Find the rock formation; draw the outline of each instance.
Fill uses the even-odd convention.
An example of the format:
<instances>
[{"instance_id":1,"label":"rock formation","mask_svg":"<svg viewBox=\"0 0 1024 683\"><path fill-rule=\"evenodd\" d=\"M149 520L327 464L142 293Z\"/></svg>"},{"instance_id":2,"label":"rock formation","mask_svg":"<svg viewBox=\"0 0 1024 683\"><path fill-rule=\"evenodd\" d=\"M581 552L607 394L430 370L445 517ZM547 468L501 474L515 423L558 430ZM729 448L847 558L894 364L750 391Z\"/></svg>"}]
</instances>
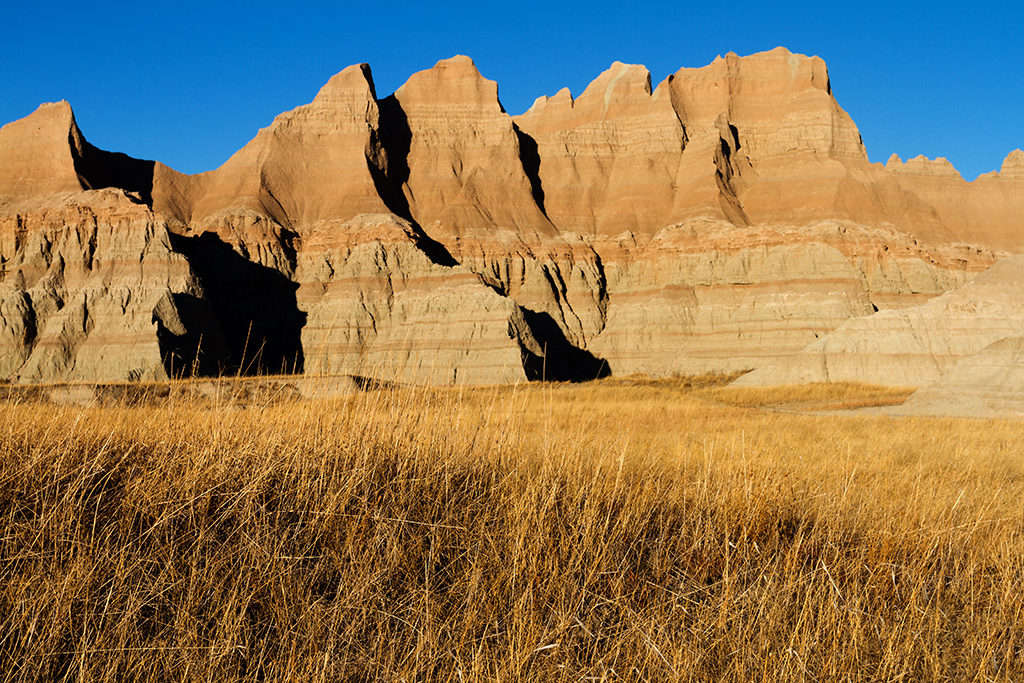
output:
<instances>
[{"instance_id":1,"label":"rock formation","mask_svg":"<svg viewBox=\"0 0 1024 683\"><path fill-rule=\"evenodd\" d=\"M902 405L888 410L889 414L986 417L1024 417L1024 333L1018 332L993 342L974 355L963 358L945 372L940 379L916 392Z\"/></svg>"},{"instance_id":2,"label":"rock formation","mask_svg":"<svg viewBox=\"0 0 1024 683\"><path fill-rule=\"evenodd\" d=\"M92 147L77 128L67 102L47 106L0 129L0 378L24 381L133 379L220 372L350 375L427 383L513 382L538 377L573 379L638 372L656 375L778 367L777 361L859 325L910 325L942 317L943 295L1024 245L1024 152L1011 152L1001 170L968 183L943 159L869 164L859 131L833 97L825 62L779 49L746 57L730 54L703 68L683 68L654 87L645 67L615 63L575 98L567 89L540 99L522 116L506 114L496 88L467 57L455 57L414 75L392 95L378 99L368 65L351 66L332 78L309 104L280 115L218 169L194 176ZM866 367L832 359L828 373L858 374ZM962 355L926 346L948 366Z\"/></svg>"},{"instance_id":3,"label":"rock formation","mask_svg":"<svg viewBox=\"0 0 1024 683\"><path fill-rule=\"evenodd\" d=\"M1024 256L1017 255L1002 260L967 284L913 308L882 311L873 315L848 320L837 329L793 355L776 359L739 378L735 383L746 386L835 381L854 381L922 387L938 381L955 363L981 351L996 341L1024 331Z\"/></svg>"},{"instance_id":4,"label":"rock formation","mask_svg":"<svg viewBox=\"0 0 1024 683\"><path fill-rule=\"evenodd\" d=\"M164 220L152 212L138 192L108 186L113 182L144 191L146 163L96 150L83 139L66 102L42 106L33 116L0 129L0 304L0 377L30 382L59 380L160 379L185 371L216 372L225 342L186 258L174 250ZM200 338L203 345L213 356L200 351Z\"/></svg>"}]
</instances>

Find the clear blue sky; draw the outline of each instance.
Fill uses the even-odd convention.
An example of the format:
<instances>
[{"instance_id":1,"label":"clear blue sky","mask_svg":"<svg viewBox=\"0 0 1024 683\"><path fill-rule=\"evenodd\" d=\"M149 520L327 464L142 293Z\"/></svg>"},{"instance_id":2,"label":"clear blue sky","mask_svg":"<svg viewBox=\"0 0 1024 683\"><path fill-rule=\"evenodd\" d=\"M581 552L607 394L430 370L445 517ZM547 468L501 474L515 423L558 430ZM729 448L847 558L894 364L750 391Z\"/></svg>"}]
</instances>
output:
<instances>
[{"instance_id":1,"label":"clear blue sky","mask_svg":"<svg viewBox=\"0 0 1024 683\"><path fill-rule=\"evenodd\" d=\"M217 167L279 113L310 101L330 76L352 63L369 62L380 98L391 93L413 73L455 54L469 54L485 76L498 82L501 101L511 114L521 113L538 97L568 86L575 96L614 60L647 65L656 83L682 66L702 66L730 50L742 55L779 47L826 59L837 99L858 123L872 161L885 161L891 153L948 157L967 179L998 168L1008 151L1024 146L1024 2L824 2L539 2L497 3L489 1L316 3L302 2L43 2L9 2L0 34L0 124L29 115L41 102L68 99L87 138L99 147L165 163L189 174Z\"/></svg>"}]
</instances>

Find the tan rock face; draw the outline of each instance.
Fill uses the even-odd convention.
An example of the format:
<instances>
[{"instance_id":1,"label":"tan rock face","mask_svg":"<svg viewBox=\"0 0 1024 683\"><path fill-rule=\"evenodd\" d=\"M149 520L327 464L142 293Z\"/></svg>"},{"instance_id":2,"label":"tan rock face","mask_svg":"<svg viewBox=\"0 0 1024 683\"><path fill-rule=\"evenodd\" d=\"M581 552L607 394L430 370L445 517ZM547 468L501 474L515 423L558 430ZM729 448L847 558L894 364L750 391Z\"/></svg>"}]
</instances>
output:
<instances>
[{"instance_id":1,"label":"tan rock face","mask_svg":"<svg viewBox=\"0 0 1024 683\"><path fill-rule=\"evenodd\" d=\"M536 173L537 152L532 141L521 133L498 101L496 84L482 77L469 57L454 57L412 77L394 95L381 102L389 143L390 177L407 199L410 217L456 261L479 273L500 291L515 300L533 321L541 342L560 348L578 348L600 330L602 301L598 257L590 247L578 239L560 234L542 210L541 188Z\"/></svg>"},{"instance_id":2,"label":"tan rock face","mask_svg":"<svg viewBox=\"0 0 1024 683\"><path fill-rule=\"evenodd\" d=\"M541 99L525 114L514 119L523 132L535 141L539 164L540 186L546 213L561 230L591 236L615 236L627 231L648 235L665 225L673 204L680 157L686 142L684 130L673 107L668 87L660 87L652 94L650 74L644 67L617 63L602 74L574 101L566 89L550 99Z\"/></svg>"},{"instance_id":3,"label":"tan rock face","mask_svg":"<svg viewBox=\"0 0 1024 683\"><path fill-rule=\"evenodd\" d=\"M836 199L851 171L865 164L868 160L855 125L832 97L825 65L820 59L794 55L783 48L743 58L730 54L701 69L682 69L670 79L674 105L699 158L715 160L715 181L721 192L721 204L731 222L791 222L799 224L826 218L846 218L836 207ZM679 210L694 211L692 201L684 197L679 200ZM706 161L690 158L687 165L706 168ZM690 169L687 177L699 175Z\"/></svg>"},{"instance_id":4,"label":"tan rock face","mask_svg":"<svg viewBox=\"0 0 1024 683\"><path fill-rule=\"evenodd\" d=\"M869 316L848 320L832 333L809 345L797 354L775 360L740 378L736 383L745 386L831 381L854 381L924 387L937 381L957 362L975 354L994 342L1024 330L1024 255L1003 259L967 284L914 308L885 311Z\"/></svg>"},{"instance_id":5,"label":"tan rock face","mask_svg":"<svg viewBox=\"0 0 1024 683\"><path fill-rule=\"evenodd\" d=\"M1008 155L1001 171L984 174L972 183L966 182L947 160L941 157L933 161L921 156L903 163L894 155L886 165L900 188L913 193L934 209L942 223L958 241L1011 251L1019 250L1022 242L1021 217L1024 212L1024 154L1017 149Z\"/></svg>"},{"instance_id":6,"label":"tan rock face","mask_svg":"<svg viewBox=\"0 0 1024 683\"><path fill-rule=\"evenodd\" d=\"M83 187L75 169L74 142L73 136L77 130L70 105L65 101L43 104L30 116L0 127L0 202L23 201L33 198L47 199L54 194L81 191ZM72 138L69 145L69 134Z\"/></svg>"},{"instance_id":7,"label":"tan rock face","mask_svg":"<svg viewBox=\"0 0 1024 683\"><path fill-rule=\"evenodd\" d=\"M0 233L21 232L24 240L12 254L5 253L0 278L0 375L23 382L52 381L162 380L186 366L216 363L223 359L223 340L185 257L173 251L165 225L145 206L116 189L67 194L44 209L0 219ZM198 339L206 333L202 351Z\"/></svg>"},{"instance_id":8,"label":"tan rock face","mask_svg":"<svg viewBox=\"0 0 1024 683\"><path fill-rule=\"evenodd\" d=\"M78 128L69 103L64 101L41 105L32 115L4 126L0 131L0 216L49 205L56 195L85 190L115 187L134 194L145 203L151 201L153 169L154 163L131 158L123 154L102 151L88 143Z\"/></svg>"},{"instance_id":9,"label":"tan rock face","mask_svg":"<svg viewBox=\"0 0 1024 683\"><path fill-rule=\"evenodd\" d=\"M857 127L833 98L825 63L781 49L746 57L730 54L703 68L681 69L654 88L644 66L615 63L575 98L567 89L537 100L528 112L511 118L500 104L497 87L466 57L453 57L413 76L392 95L378 100L369 66L350 66L329 81L311 103L283 114L217 170L195 176L94 148L82 136L66 103L50 105L0 131L0 376L23 379L159 377L202 361L198 370L356 375L413 382L480 383L593 377L607 372L665 374L778 367L779 357L814 358L812 374L851 377L873 372L918 379L927 362L946 368L970 349L944 349L941 328L966 320L972 349L1016 320L1013 305L1000 302L989 317L968 320L965 302L995 295L983 283L940 297L1024 245L1024 152L1011 152L1001 170L967 183L945 159L869 164ZM927 330L920 347L888 340L914 335L906 330Z\"/></svg>"},{"instance_id":10,"label":"tan rock face","mask_svg":"<svg viewBox=\"0 0 1024 683\"><path fill-rule=\"evenodd\" d=\"M993 342L974 355L965 357L947 370L938 381L917 391L901 406L891 411L896 414L971 417L1024 417L1024 333L1019 332Z\"/></svg>"},{"instance_id":11,"label":"tan rock face","mask_svg":"<svg viewBox=\"0 0 1024 683\"><path fill-rule=\"evenodd\" d=\"M343 224L335 222L318 223L306 234L297 269L299 306L309 317L301 332L306 373L318 375L355 375L393 381L438 384L456 383L481 384L508 383L529 380L542 353L520 308L511 300L497 293L476 273L463 266L448 267L434 263L415 245L416 233L408 222L388 214L363 214Z\"/></svg>"},{"instance_id":12,"label":"tan rock face","mask_svg":"<svg viewBox=\"0 0 1024 683\"><path fill-rule=\"evenodd\" d=\"M876 309L912 306L965 282L971 275L945 267L959 257L978 257L964 249L951 249L938 263L933 253L907 245L907 234L867 229L831 222L790 229L739 229L728 224L710 223L700 226L692 224L662 230L651 243L620 265L606 265L609 293L606 327L589 347L598 356L607 360L613 373L643 372L652 374L747 370L796 352L849 319L872 314Z\"/></svg>"},{"instance_id":13,"label":"tan rock face","mask_svg":"<svg viewBox=\"0 0 1024 683\"><path fill-rule=\"evenodd\" d=\"M999 177L1004 180L1017 180L1024 179L1024 151L1017 149L1008 154L1003 163L999 173Z\"/></svg>"},{"instance_id":14,"label":"tan rock face","mask_svg":"<svg viewBox=\"0 0 1024 683\"><path fill-rule=\"evenodd\" d=\"M387 161L379 140L379 112L368 65L351 66L333 77L321 90L312 103L278 116L268 128L261 130L253 140L217 170L201 175L193 187L174 187L176 179L169 171L158 183L155 210L173 214L192 229L201 229L221 219L250 214L270 218L284 227L329 219L348 218L361 213L390 211L380 194L374 176L385 173Z\"/></svg>"},{"instance_id":15,"label":"tan rock face","mask_svg":"<svg viewBox=\"0 0 1024 683\"><path fill-rule=\"evenodd\" d=\"M519 141L511 119L503 110L497 96L497 84L482 77L471 60L460 56L439 62L434 68L415 74L384 103L389 127L393 133L403 169L395 171L394 178L401 186L408 200L412 217L436 239L448 245L457 259L462 253L460 240L487 239L493 227L511 232L530 244L558 234L536 204L531 184L520 158Z\"/></svg>"}]
</instances>

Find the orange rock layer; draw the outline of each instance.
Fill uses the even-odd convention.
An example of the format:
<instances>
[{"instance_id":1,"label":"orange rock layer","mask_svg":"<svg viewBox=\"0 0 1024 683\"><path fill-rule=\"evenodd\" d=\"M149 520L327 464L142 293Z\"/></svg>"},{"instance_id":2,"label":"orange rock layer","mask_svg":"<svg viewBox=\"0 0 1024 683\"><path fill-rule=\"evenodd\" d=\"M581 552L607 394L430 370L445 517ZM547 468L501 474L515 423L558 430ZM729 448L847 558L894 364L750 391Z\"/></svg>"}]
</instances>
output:
<instances>
[{"instance_id":1,"label":"orange rock layer","mask_svg":"<svg viewBox=\"0 0 1024 683\"><path fill-rule=\"evenodd\" d=\"M533 378L573 379L637 372L659 375L756 368L798 351L849 321L881 310L913 307L960 285L1024 244L1024 152L1011 152L1001 170L966 183L944 159L869 164L859 131L833 97L824 62L780 49L743 58L730 54L701 69L682 69L654 87L645 67L615 63L574 99L567 89L540 99L520 117L506 114L496 88L467 57L455 57L414 75L392 95L378 99L368 65L351 66L331 79L311 103L281 115L217 170L188 177L168 167L98 150L83 139L67 103L50 104L0 130L0 376L19 381L105 380L233 371L370 376L406 382L455 383L513 382Z\"/></svg>"}]
</instances>

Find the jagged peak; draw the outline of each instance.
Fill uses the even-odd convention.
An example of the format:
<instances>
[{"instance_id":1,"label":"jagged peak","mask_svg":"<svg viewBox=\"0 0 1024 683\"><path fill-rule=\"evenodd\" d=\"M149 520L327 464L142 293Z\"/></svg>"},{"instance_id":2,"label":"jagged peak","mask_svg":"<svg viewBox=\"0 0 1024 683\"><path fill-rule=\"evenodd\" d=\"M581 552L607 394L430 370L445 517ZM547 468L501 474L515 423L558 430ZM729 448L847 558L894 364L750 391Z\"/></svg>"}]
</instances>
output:
<instances>
[{"instance_id":1,"label":"jagged peak","mask_svg":"<svg viewBox=\"0 0 1024 683\"><path fill-rule=\"evenodd\" d=\"M805 89L810 86L832 95L827 66L822 58L792 52L788 49L780 46L768 51L741 56L731 51L724 56L719 55L706 67L682 67L673 76L677 78L712 77L741 82L752 73L763 79L786 83L790 90Z\"/></svg>"},{"instance_id":2,"label":"jagged peak","mask_svg":"<svg viewBox=\"0 0 1024 683\"><path fill-rule=\"evenodd\" d=\"M116 188L140 197L148 204L151 200L153 162L135 159L123 154L103 151L88 143L78 127L71 105L66 100L42 104L29 116L0 128L0 194L25 200L63 193Z\"/></svg>"},{"instance_id":3,"label":"jagged peak","mask_svg":"<svg viewBox=\"0 0 1024 683\"><path fill-rule=\"evenodd\" d=\"M499 100L497 83L484 77L477 68L473 60L465 55L456 55L450 58L438 61L432 68L415 73L395 92L394 97L404 104L410 101L443 107L452 104L464 105L470 103L474 103L486 109L496 107L501 113L505 111Z\"/></svg>"},{"instance_id":4,"label":"jagged peak","mask_svg":"<svg viewBox=\"0 0 1024 683\"><path fill-rule=\"evenodd\" d=\"M436 63L434 68L466 68L471 69L479 73L474 61L471 57L461 54L457 54L449 58L440 60Z\"/></svg>"},{"instance_id":5,"label":"jagged peak","mask_svg":"<svg viewBox=\"0 0 1024 683\"><path fill-rule=\"evenodd\" d=\"M962 176L952 164L944 157L938 157L933 160L923 155L919 155L903 163L898 155L893 154L886 164L886 168L891 172L899 174L910 174L924 176L956 178L963 180Z\"/></svg>"},{"instance_id":6,"label":"jagged peak","mask_svg":"<svg viewBox=\"0 0 1024 683\"><path fill-rule=\"evenodd\" d=\"M550 98L550 102L558 102L567 101L571 103L574 102L574 99L569 88L568 87L564 87L555 93L556 94Z\"/></svg>"},{"instance_id":7,"label":"jagged peak","mask_svg":"<svg viewBox=\"0 0 1024 683\"><path fill-rule=\"evenodd\" d=\"M7 130L10 135L13 131L28 130L32 129L42 131L45 127L47 134L60 136L67 133L80 138L81 134L77 126L73 110L68 100L40 104L35 111L23 118L3 126L0 131Z\"/></svg>"},{"instance_id":8,"label":"jagged peak","mask_svg":"<svg viewBox=\"0 0 1024 683\"><path fill-rule=\"evenodd\" d=\"M86 184L79 174L76 164L87 144L78 127L70 104L65 99L58 102L41 104L33 113L0 128L0 195L27 198L61 192L81 191Z\"/></svg>"},{"instance_id":9,"label":"jagged peak","mask_svg":"<svg viewBox=\"0 0 1024 683\"><path fill-rule=\"evenodd\" d=\"M303 105L277 115L268 127L260 129L257 135L246 147L270 134L285 130L294 125L343 125L347 121L368 117L375 117L377 112L377 99L370 66L364 62L347 67L333 76L321 88L311 103Z\"/></svg>"},{"instance_id":10,"label":"jagged peak","mask_svg":"<svg viewBox=\"0 0 1024 683\"><path fill-rule=\"evenodd\" d=\"M429 74L442 80L460 80L464 79L484 81L494 83L484 78L472 58L465 55L458 54L448 58L440 60L431 68L414 74L409 80Z\"/></svg>"},{"instance_id":11,"label":"jagged peak","mask_svg":"<svg viewBox=\"0 0 1024 683\"><path fill-rule=\"evenodd\" d=\"M599 119L608 115L611 108L621 105L627 105L648 100L652 93L650 71L642 65L626 64L616 61L593 81L587 87L573 103L573 108L599 112Z\"/></svg>"},{"instance_id":12,"label":"jagged peak","mask_svg":"<svg viewBox=\"0 0 1024 683\"><path fill-rule=\"evenodd\" d=\"M73 120L74 117L73 110L70 104L65 98L56 102L43 103L29 116L34 116L39 114L53 112L62 115L66 115Z\"/></svg>"},{"instance_id":13,"label":"jagged peak","mask_svg":"<svg viewBox=\"0 0 1024 683\"><path fill-rule=\"evenodd\" d=\"M1003 162L1000 172L1000 176L1006 178L1024 178L1024 152L1020 149L1015 149L1009 153Z\"/></svg>"},{"instance_id":14,"label":"jagged peak","mask_svg":"<svg viewBox=\"0 0 1024 683\"><path fill-rule=\"evenodd\" d=\"M1024 180L1024 152L1020 149L1015 149L1006 156L999 171L992 171L979 176L977 180Z\"/></svg>"},{"instance_id":15,"label":"jagged peak","mask_svg":"<svg viewBox=\"0 0 1024 683\"><path fill-rule=\"evenodd\" d=\"M552 96L542 96L537 98L527 111L523 113L520 117L532 117L541 115L550 108L571 110L575 102L568 87L564 87Z\"/></svg>"},{"instance_id":16,"label":"jagged peak","mask_svg":"<svg viewBox=\"0 0 1024 683\"><path fill-rule=\"evenodd\" d=\"M649 96L652 94L651 81L651 74L644 65L630 64L615 61L611 66L590 83L576 101L581 102L591 98L603 98L607 104L614 98L635 95L642 93Z\"/></svg>"},{"instance_id":17,"label":"jagged peak","mask_svg":"<svg viewBox=\"0 0 1024 683\"><path fill-rule=\"evenodd\" d=\"M531 106L527 110L525 113L533 113L537 111L545 105L546 105L550 98L545 95L543 95L536 98Z\"/></svg>"},{"instance_id":18,"label":"jagged peak","mask_svg":"<svg viewBox=\"0 0 1024 683\"><path fill-rule=\"evenodd\" d=\"M787 59L791 57L808 58L804 54L794 53L784 46L778 46L773 49L749 54L750 55L740 55L733 51L727 52L724 56L720 54L711 62L727 61L734 62L738 60L746 60L762 58L766 58Z\"/></svg>"},{"instance_id":19,"label":"jagged peak","mask_svg":"<svg viewBox=\"0 0 1024 683\"><path fill-rule=\"evenodd\" d=\"M377 99L371 68L368 63L360 63L348 67L331 77L314 98L313 103L318 104L334 101L340 98L347 98L353 93L368 94L373 100Z\"/></svg>"}]
</instances>

